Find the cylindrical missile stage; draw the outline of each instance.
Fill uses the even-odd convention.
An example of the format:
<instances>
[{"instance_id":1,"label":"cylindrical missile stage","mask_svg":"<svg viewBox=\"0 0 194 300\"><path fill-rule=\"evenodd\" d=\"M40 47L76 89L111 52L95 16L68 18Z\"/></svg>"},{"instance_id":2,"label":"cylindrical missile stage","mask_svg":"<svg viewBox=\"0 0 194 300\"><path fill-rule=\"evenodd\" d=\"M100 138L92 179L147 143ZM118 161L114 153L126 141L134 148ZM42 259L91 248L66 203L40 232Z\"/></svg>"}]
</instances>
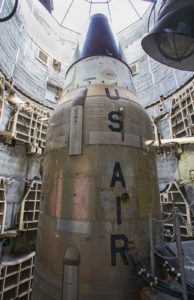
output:
<instances>
[{"instance_id":1,"label":"cylindrical missile stage","mask_svg":"<svg viewBox=\"0 0 194 300\"><path fill-rule=\"evenodd\" d=\"M131 80L131 74L120 49L111 31L107 18L99 13L91 18L83 47L79 46L73 63L67 72L64 97L55 110L49 122L44 162L43 183L43 201L40 215L32 300L55 300L64 299L64 295L73 295L81 300L139 300L139 288L135 269L127 255L131 248L136 249L137 256L141 259L149 258L149 213L156 217L159 213L159 199L155 159L154 154L145 147L145 141L153 139L150 119L135 97ZM76 287L76 293L72 292L73 283ZM154 238L158 235L154 231Z\"/></svg>"}]
</instances>

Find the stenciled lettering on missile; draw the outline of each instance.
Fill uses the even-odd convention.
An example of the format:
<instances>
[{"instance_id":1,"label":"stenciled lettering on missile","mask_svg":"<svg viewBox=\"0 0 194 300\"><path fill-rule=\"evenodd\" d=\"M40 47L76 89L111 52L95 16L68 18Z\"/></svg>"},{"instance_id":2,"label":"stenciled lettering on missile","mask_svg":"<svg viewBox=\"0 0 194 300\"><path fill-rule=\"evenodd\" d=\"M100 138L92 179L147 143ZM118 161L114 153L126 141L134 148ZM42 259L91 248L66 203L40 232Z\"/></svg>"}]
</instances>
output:
<instances>
[{"instance_id":1,"label":"stenciled lettering on missile","mask_svg":"<svg viewBox=\"0 0 194 300\"><path fill-rule=\"evenodd\" d=\"M117 214L117 223L119 226L122 222L121 217L121 198L122 197L118 196L116 198Z\"/></svg>"},{"instance_id":2,"label":"stenciled lettering on missile","mask_svg":"<svg viewBox=\"0 0 194 300\"><path fill-rule=\"evenodd\" d=\"M121 182L122 186L125 187L126 187L125 181L123 175L121 167L119 162L116 162L114 168L112 177L110 187L115 187L115 185L117 181L120 182Z\"/></svg>"},{"instance_id":3,"label":"stenciled lettering on missile","mask_svg":"<svg viewBox=\"0 0 194 300\"><path fill-rule=\"evenodd\" d=\"M112 266L116 266L117 254L119 254L120 255L122 260L125 265L129 265L129 261L127 256L128 248L129 250L128 243L128 238L123 234L120 234L116 235L111 235L111 264ZM117 246L116 243L118 243L119 240L123 245L121 246Z\"/></svg>"},{"instance_id":4,"label":"stenciled lettering on missile","mask_svg":"<svg viewBox=\"0 0 194 300\"><path fill-rule=\"evenodd\" d=\"M123 175L121 167L119 162L116 162L114 168L112 177L110 187L115 187L117 181L121 183L122 187L126 187L125 181ZM119 226L122 222L121 215L121 197L117 196L116 198L117 218L117 223Z\"/></svg>"},{"instance_id":5,"label":"stenciled lettering on missile","mask_svg":"<svg viewBox=\"0 0 194 300\"><path fill-rule=\"evenodd\" d=\"M105 92L107 97L113 100L119 100L120 98L119 92L117 89L113 89L115 90L115 95L110 95L110 93L109 88L105 88Z\"/></svg>"},{"instance_id":6,"label":"stenciled lettering on missile","mask_svg":"<svg viewBox=\"0 0 194 300\"><path fill-rule=\"evenodd\" d=\"M112 125L108 125L109 128L114 132L122 132L123 128L123 120L120 120L123 118L122 113L123 112L117 111L111 111L110 113L109 111L108 117L109 121L110 121L116 125L116 127L115 127Z\"/></svg>"}]
</instances>

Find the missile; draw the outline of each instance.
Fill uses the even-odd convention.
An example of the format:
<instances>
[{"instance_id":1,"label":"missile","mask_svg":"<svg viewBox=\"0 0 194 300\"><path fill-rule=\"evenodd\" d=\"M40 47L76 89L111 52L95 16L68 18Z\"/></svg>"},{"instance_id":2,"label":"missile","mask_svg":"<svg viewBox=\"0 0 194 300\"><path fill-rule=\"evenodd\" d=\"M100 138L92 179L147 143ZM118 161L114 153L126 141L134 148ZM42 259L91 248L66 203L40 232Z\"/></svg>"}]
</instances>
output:
<instances>
[{"instance_id":1,"label":"missile","mask_svg":"<svg viewBox=\"0 0 194 300\"><path fill-rule=\"evenodd\" d=\"M67 72L63 97L53 113L49 122L45 152L43 174L42 208L40 212L32 300L135 300L140 299L140 290L135 269L129 258L130 250L134 249L139 259L146 260L150 255L149 226L149 214L156 218L159 214L159 197L155 159L154 155L145 145L145 140L153 140L152 126L150 119L136 97L132 83L130 70L126 62L121 49L112 32L107 17L101 14L91 16L84 42L79 44L73 61ZM152 236L154 241L158 239L158 231L154 228Z\"/></svg>"}]
</instances>

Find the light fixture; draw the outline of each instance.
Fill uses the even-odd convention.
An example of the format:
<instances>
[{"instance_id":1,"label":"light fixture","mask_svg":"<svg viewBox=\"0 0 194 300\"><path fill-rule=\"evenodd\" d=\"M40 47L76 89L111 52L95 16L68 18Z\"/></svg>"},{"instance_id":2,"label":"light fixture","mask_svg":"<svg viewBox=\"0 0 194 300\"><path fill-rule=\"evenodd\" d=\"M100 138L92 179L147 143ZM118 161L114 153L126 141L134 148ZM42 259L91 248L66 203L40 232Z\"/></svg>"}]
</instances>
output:
<instances>
[{"instance_id":1,"label":"light fixture","mask_svg":"<svg viewBox=\"0 0 194 300\"><path fill-rule=\"evenodd\" d=\"M164 0L157 22L154 27L148 35L143 38L142 42L142 46L146 53L153 58L161 63L174 68L182 70L190 71L194 71L194 0Z\"/></svg>"}]
</instances>

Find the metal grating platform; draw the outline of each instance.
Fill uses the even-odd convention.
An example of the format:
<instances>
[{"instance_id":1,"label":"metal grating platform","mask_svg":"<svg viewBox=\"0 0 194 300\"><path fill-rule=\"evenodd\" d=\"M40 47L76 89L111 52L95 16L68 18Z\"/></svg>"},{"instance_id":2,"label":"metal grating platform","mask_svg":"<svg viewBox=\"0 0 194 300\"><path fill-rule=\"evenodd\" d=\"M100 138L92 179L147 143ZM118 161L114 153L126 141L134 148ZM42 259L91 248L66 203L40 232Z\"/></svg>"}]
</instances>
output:
<instances>
[{"instance_id":1,"label":"metal grating platform","mask_svg":"<svg viewBox=\"0 0 194 300\"><path fill-rule=\"evenodd\" d=\"M41 196L41 188L42 184L41 181L37 181L33 180L28 188L22 201L22 203L20 208L17 214L16 223L18 230L22 231L37 230L38 226L38 222L40 206Z\"/></svg>"},{"instance_id":2,"label":"metal grating platform","mask_svg":"<svg viewBox=\"0 0 194 300\"><path fill-rule=\"evenodd\" d=\"M1 262L0 289L0 300L12 300L17 299L30 300L30 295L32 288L33 271L34 263L35 251L25 256L18 258L13 258L9 257L5 258L5 260Z\"/></svg>"},{"instance_id":3,"label":"metal grating platform","mask_svg":"<svg viewBox=\"0 0 194 300\"><path fill-rule=\"evenodd\" d=\"M186 222L190 224L191 222L191 211L188 203L176 181L172 181L169 185L165 191L160 194L160 198L161 210L165 219L168 218L171 213L171 210L176 206L179 210ZM173 237L174 235L174 226L172 221L171 221L164 224L164 235L167 237ZM180 228L181 230L181 235L182 237L186 237L188 238L193 236L192 230L187 226L185 224L181 224Z\"/></svg>"},{"instance_id":4,"label":"metal grating platform","mask_svg":"<svg viewBox=\"0 0 194 300\"><path fill-rule=\"evenodd\" d=\"M36 107L31 104L24 104L19 108L11 118L8 126L8 130L7 134L9 133L11 137L15 139L23 142L28 144L28 153L32 154L36 153L42 155L45 146L47 129L47 123L50 116L49 111L42 109Z\"/></svg>"},{"instance_id":5,"label":"metal grating platform","mask_svg":"<svg viewBox=\"0 0 194 300\"><path fill-rule=\"evenodd\" d=\"M43 154L46 140L48 121L52 110L40 104L18 97L13 87L13 82L6 81L4 77L0 77L0 136L4 143L8 144L12 144L12 140L20 141L27 144L27 152L30 154L41 155Z\"/></svg>"}]
</instances>

